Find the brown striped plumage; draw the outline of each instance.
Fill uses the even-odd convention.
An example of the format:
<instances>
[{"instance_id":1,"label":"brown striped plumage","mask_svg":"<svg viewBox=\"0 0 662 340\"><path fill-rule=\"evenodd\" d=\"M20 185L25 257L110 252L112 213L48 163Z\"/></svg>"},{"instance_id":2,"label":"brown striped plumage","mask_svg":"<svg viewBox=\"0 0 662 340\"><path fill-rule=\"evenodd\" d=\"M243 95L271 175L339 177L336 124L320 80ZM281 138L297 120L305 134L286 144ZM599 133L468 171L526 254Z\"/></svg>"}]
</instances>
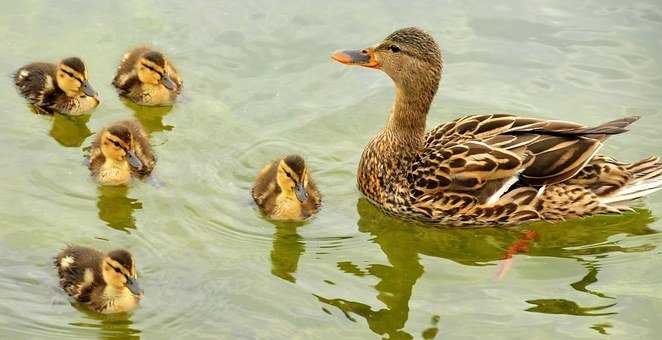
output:
<instances>
[{"instance_id":1,"label":"brown striped plumage","mask_svg":"<svg viewBox=\"0 0 662 340\"><path fill-rule=\"evenodd\" d=\"M38 113L47 114L52 114L56 112L75 115L86 113L97 107L100 99L87 80L87 72L84 64L78 57L71 57L63 60L57 64L45 63L32 63L19 68L13 75L14 82L21 95L32 105Z\"/></svg>"},{"instance_id":2,"label":"brown striped plumage","mask_svg":"<svg viewBox=\"0 0 662 340\"><path fill-rule=\"evenodd\" d=\"M276 220L287 220L300 221L308 218L317 212L321 204L321 196L314 182L309 173L303 158L297 155L288 155L265 166L258 175L251 191L251 195L258 206L269 218ZM297 188L301 189L298 193Z\"/></svg>"},{"instance_id":3,"label":"brown striped plumage","mask_svg":"<svg viewBox=\"0 0 662 340\"><path fill-rule=\"evenodd\" d=\"M147 133L138 120L126 120L116 122L102 129L97 135L90 148L89 167L93 177L102 185L124 185L129 183L132 178L144 178L150 175L156 163L156 158L150 146ZM133 155L141 163L138 167L131 164L130 159Z\"/></svg>"},{"instance_id":4,"label":"brown striped plumage","mask_svg":"<svg viewBox=\"0 0 662 340\"><path fill-rule=\"evenodd\" d=\"M542 219L554 221L595 214L617 212L629 209L622 203L662 188L662 164L655 157L633 164L620 163L612 159L596 155L605 140L611 135L623 133L638 117L626 117L594 127L569 122L520 117L504 114L466 116L441 125L425 133L426 117L442 74L442 58L440 49L431 36L417 28L405 28L390 35L377 46L357 51L336 52L332 57L342 63L381 69L392 78L396 86L395 102L387 124L369 143L362 154L357 177L360 190L371 202L391 214L422 221L455 225L466 224L509 224Z\"/></svg>"},{"instance_id":5,"label":"brown striped plumage","mask_svg":"<svg viewBox=\"0 0 662 340\"><path fill-rule=\"evenodd\" d=\"M176 70L169 60L163 54L148 47L138 47L126 53L123 57L118 67L116 75L113 81L113 85L117 88L120 95L133 101L138 104L151 106L172 105L181 91L183 86L183 82Z\"/></svg>"},{"instance_id":6,"label":"brown striped plumage","mask_svg":"<svg viewBox=\"0 0 662 340\"><path fill-rule=\"evenodd\" d=\"M136 282L137 274L133 257L128 251L120 249L105 254L95 249L78 246L68 246L53 259L60 279L60 285L66 293L78 301L89 306L92 310L103 313L114 313L130 311L136 308L142 296L142 292Z\"/></svg>"}]
</instances>

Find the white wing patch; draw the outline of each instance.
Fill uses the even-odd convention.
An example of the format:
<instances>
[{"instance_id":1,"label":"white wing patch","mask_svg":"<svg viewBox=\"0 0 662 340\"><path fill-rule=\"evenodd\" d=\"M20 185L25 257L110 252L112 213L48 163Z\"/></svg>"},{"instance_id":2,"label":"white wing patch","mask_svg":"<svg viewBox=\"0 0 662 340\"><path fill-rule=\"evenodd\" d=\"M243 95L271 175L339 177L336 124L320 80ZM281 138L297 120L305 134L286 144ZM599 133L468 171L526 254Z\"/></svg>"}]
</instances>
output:
<instances>
[{"instance_id":1,"label":"white wing patch","mask_svg":"<svg viewBox=\"0 0 662 340\"><path fill-rule=\"evenodd\" d=\"M19 81L28 76L29 75L29 71L24 69L20 71L18 75L18 79Z\"/></svg>"},{"instance_id":2,"label":"white wing patch","mask_svg":"<svg viewBox=\"0 0 662 340\"><path fill-rule=\"evenodd\" d=\"M129 78L132 74L128 73L129 74L125 73L118 76L120 77L116 78L118 79L118 83L121 85L123 85L127 82Z\"/></svg>"},{"instance_id":3,"label":"white wing patch","mask_svg":"<svg viewBox=\"0 0 662 340\"><path fill-rule=\"evenodd\" d=\"M60 267L65 269L70 267L74 262L74 258L71 256L66 256L62 258L60 262Z\"/></svg>"},{"instance_id":4,"label":"white wing patch","mask_svg":"<svg viewBox=\"0 0 662 340\"><path fill-rule=\"evenodd\" d=\"M46 75L45 80L44 87L44 91L41 92L43 92L53 90L54 88L53 78L49 75Z\"/></svg>"},{"instance_id":5,"label":"white wing patch","mask_svg":"<svg viewBox=\"0 0 662 340\"><path fill-rule=\"evenodd\" d=\"M514 184L518 181L518 178L519 174L517 174L508 179L493 195L488 198L486 203L487 205L491 205L495 204L504 193Z\"/></svg>"}]
</instances>

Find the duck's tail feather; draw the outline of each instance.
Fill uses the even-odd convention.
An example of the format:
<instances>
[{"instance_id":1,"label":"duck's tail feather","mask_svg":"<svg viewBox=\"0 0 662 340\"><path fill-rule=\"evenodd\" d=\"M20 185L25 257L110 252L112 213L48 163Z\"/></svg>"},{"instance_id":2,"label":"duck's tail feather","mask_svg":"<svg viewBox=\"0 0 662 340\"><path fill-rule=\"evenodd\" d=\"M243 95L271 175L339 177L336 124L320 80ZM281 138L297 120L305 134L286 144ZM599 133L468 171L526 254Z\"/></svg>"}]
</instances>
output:
<instances>
[{"instance_id":1,"label":"duck's tail feather","mask_svg":"<svg viewBox=\"0 0 662 340\"><path fill-rule=\"evenodd\" d=\"M621 189L611 195L599 198L602 203L610 205L619 204L640 198L662 189L662 164L657 157L649 157L626 167L628 171L632 172L633 177L632 181Z\"/></svg>"}]
</instances>

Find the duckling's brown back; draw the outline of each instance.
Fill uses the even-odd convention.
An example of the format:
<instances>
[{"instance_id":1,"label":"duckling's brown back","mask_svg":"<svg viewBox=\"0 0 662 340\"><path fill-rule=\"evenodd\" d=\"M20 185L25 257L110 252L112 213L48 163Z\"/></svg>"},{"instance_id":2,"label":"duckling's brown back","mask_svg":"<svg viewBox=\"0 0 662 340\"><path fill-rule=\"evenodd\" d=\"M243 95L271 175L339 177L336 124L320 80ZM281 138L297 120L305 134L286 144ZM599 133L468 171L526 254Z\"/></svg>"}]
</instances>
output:
<instances>
[{"instance_id":1,"label":"duckling's brown back","mask_svg":"<svg viewBox=\"0 0 662 340\"><path fill-rule=\"evenodd\" d=\"M281 191L276 182L278 160L266 166L261 170L256 179L253 187L251 191L252 196L257 205L268 214L272 212L274 208L276 198Z\"/></svg>"},{"instance_id":2,"label":"duckling's brown back","mask_svg":"<svg viewBox=\"0 0 662 340\"><path fill-rule=\"evenodd\" d=\"M95 286L101 282L101 264L104 254L94 249L85 247L75 246L68 246L55 257L54 264L57 269L60 280L60 286L71 296L82 302L86 302ZM82 285L86 280L85 273L87 269L92 272L92 281L87 285L86 294L82 289L84 285Z\"/></svg>"},{"instance_id":3,"label":"duckling's brown back","mask_svg":"<svg viewBox=\"0 0 662 340\"><path fill-rule=\"evenodd\" d=\"M55 76L57 67L53 64L39 62L26 65L18 69L13 76L14 82L21 95L27 99L31 104L36 105L45 106L51 104L50 92L60 90L57 86Z\"/></svg>"}]
</instances>

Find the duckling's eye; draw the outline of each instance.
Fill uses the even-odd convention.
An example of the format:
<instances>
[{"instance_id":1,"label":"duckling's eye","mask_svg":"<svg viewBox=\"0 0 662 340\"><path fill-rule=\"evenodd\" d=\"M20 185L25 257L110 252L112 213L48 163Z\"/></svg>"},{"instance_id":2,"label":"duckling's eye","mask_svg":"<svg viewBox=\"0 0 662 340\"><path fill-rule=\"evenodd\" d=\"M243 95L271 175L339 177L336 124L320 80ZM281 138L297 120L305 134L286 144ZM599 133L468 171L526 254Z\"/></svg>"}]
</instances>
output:
<instances>
[{"instance_id":1,"label":"duckling's eye","mask_svg":"<svg viewBox=\"0 0 662 340\"><path fill-rule=\"evenodd\" d=\"M115 267L111 267L118 273L121 273L121 270Z\"/></svg>"},{"instance_id":2,"label":"duckling's eye","mask_svg":"<svg viewBox=\"0 0 662 340\"><path fill-rule=\"evenodd\" d=\"M395 53L399 52L402 50L396 45L391 45L390 47L389 45L389 50Z\"/></svg>"},{"instance_id":3,"label":"duckling's eye","mask_svg":"<svg viewBox=\"0 0 662 340\"><path fill-rule=\"evenodd\" d=\"M116 147L120 148L121 147L119 143L111 140L111 144L112 142Z\"/></svg>"},{"instance_id":4,"label":"duckling's eye","mask_svg":"<svg viewBox=\"0 0 662 340\"><path fill-rule=\"evenodd\" d=\"M292 177L289 172L285 171L285 175L286 174L288 178L292 179Z\"/></svg>"}]
</instances>

